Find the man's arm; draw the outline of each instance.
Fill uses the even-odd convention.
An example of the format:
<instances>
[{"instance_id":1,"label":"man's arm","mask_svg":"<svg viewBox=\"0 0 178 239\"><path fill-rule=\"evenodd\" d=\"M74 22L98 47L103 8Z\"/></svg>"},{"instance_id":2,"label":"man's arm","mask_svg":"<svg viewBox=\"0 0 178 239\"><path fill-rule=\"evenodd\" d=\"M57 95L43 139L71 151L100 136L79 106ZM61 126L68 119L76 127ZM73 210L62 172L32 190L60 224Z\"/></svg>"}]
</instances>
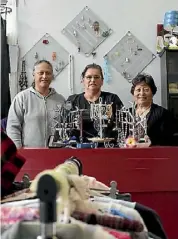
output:
<instances>
[{"instance_id":1,"label":"man's arm","mask_svg":"<svg viewBox=\"0 0 178 239\"><path fill-rule=\"evenodd\" d=\"M12 102L11 106L10 106L7 123L7 130L6 128L7 134L12 140L15 144L17 148L19 148L23 146L22 143L22 127L24 119L23 104L23 100L22 95L17 95Z\"/></svg>"}]
</instances>

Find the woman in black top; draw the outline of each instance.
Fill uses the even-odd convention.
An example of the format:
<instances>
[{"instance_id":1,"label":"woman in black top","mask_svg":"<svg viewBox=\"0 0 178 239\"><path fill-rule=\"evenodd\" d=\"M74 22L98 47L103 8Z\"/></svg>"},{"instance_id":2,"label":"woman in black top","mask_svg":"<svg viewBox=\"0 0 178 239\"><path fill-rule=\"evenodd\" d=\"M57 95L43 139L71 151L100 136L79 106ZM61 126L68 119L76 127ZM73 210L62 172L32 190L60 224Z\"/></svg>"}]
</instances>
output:
<instances>
[{"instance_id":1,"label":"woman in black top","mask_svg":"<svg viewBox=\"0 0 178 239\"><path fill-rule=\"evenodd\" d=\"M140 117L146 117L147 121L147 134L151 142L151 146L169 146L173 145L173 140L174 136L173 136L176 131L175 128L175 121L171 113L166 109L158 105L153 103L153 97L156 93L157 92L157 88L153 79L152 76L144 74L139 74L133 79L132 83L131 92L134 97L135 107L135 114Z\"/></svg>"},{"instance_id":2,"label":"woman in black top","mask_svg":"<svg viewBox=\"0 0 178 239\"><path fill-rule=\"evenodd\" d=\"M82 82L84 86L84 92L80 94L76 94L69 96L68 101L72 102L72 110L79 109L84 109L83 132L84 137L94 137L98 136L97 130L94 127L93 123L90 119L90 105L93 103L99 103L99 99L101 99L103 104L105 103L108 104L112 104L113 119L115 117L116 109L120 109L123 105L119 97L115 94L108 92L101 91L101 88L103 84L103 79L104 79L102 70L101 66L94 64L89 64L91 65L87 65L82 73ZM112 137L113 133L112 128L112 124L106 128L105 133L105 137Z\"/></svg>"}]
</instances>

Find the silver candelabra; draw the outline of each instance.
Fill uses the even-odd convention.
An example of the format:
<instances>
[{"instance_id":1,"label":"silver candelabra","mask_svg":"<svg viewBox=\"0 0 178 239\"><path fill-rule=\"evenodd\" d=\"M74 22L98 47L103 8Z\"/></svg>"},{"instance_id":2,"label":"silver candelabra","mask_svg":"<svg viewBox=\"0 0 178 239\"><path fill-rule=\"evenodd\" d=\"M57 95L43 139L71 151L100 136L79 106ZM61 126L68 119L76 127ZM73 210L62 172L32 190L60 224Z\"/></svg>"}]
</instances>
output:
<instances>
[{"instance_id":1,"label":"silver candelabra","mask_svg":"<svg viewBox=\"0 0 178 239\"><path fill-rule=\"evenodd\" d=\"M104 135L103 134L103 130L106 126L107 128L107 124L110 120L112 116L112 104L110 104L102 103L102 99L100 96L99 101L99 103L92 103L90 106L90 117L92 121L93 119L94 126L97 131L100 138L102 139Z\"/></svg>"},{"instance_id":2,"label":"silver candelabra","mask_svg":"<svg viewBox=\"0 0 178 239\"><path fill-rule=\"evenodd\" d=\"M116 129L118 132L118 145L121 147L123 147L127 138L128 137L132 137L138 142L144 142L144 138L147 134L147 120L145 116L143 117L136 116L135 111L134 103L130 102L131 106L130 108L127 108L124 106L119 110L116 111Z\"/></svg>"}]
</instances>

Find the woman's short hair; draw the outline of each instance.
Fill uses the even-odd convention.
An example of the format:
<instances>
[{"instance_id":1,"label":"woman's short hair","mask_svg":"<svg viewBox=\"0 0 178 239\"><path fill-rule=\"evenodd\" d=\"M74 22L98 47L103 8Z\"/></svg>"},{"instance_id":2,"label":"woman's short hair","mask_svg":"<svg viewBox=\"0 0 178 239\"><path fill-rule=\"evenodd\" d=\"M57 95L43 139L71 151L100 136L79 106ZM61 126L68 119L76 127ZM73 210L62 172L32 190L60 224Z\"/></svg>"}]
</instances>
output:
<instances>
[{"instance_id":1,"label":"woman's short hair","mask_svg":"<svg viewBox=\"0 0 178 239\"><path fill-rule=\"evenodd\" d=\"M150 75L142 73L143 74L139 74L132 80L132 84L131 91L130 91L133 96L135 88L138 84L139 84L143 82L144 82L149 86L151 90L153 95L155 95L157 91L157 88L154 81L153 77Z\"/></svg>"},{"instance_id":2,"label":"woman's short hair","mask_svg":"<svg viewBox=\"0 0 178 239\"><path fill-rule=\"evenodd\" d=\"M84 78L86 73L88 69L98 69L100 72L102 80L103 78L104 80L103 72L101 66L94 63L92 64L90 64L86 66L81 75L82 77L83 78Z\"/></svg>"}]
</instances>

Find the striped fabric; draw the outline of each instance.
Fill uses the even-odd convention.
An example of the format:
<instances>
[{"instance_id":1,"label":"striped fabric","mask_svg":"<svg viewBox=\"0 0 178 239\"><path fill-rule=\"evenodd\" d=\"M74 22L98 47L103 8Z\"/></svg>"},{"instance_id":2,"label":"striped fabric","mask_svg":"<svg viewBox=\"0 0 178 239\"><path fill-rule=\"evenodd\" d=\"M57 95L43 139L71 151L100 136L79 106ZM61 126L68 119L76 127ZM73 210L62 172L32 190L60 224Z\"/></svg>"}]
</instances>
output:
<instances>
[{"instance_id":1,"label":"striped fabric","mask_svg":"<svg viewBox=\"0 0 178 239\"><path fill-rule=\"evenodd\" d=\"M144 228L142 224L139 221L126 219L127 218L121 218L104 214L103 215L97 214L92 214L80 212L75 211L74 213L73 211L72 217L73 217L78 220L82 221L86 223L95 225L98 224L102 226L107 227L118 230L124 230L135 232L142 232Z\"/></svg>"},{"instance_id":2,"label":"striped fabric","mask_svg":"<svg viewBox=\"0 0 178 239\"><path fill-rule=\"evenodd\" d=\"M17 150L15 145L11 139L4 133L2 129L1 130L1 198L10 193L11 193L12 185L13 182L16 176L24 164L26 160L21 156L17 154Z\"/></svg>"}]
</instances>

